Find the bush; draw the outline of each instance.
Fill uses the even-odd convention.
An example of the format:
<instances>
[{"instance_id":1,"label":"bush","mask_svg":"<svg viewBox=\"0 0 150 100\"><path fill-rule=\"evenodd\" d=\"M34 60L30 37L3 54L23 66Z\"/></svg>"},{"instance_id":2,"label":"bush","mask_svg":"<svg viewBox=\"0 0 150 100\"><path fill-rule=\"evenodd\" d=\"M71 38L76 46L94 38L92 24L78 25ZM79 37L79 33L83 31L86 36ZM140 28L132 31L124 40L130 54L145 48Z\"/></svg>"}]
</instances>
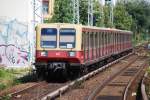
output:
<instances>
[{"instance_id":1,"label":"bush","mask_svg":"<svg viewBox=\"0 0 150 100\"><path fill-rule=\"evenodd\" d=\"M0 90L2 90L6 88L6 85L1 83L0 84Z\"/></svg>"},{"instance_id":2,"label":"bush","mask_svg":"<svg viewBox=\"0 0 150 100\"><path fill-rule=\"evenodd\" d=\"M19 82L15 77L15 76L12 72L8 72L10 71L4 69L0 69L0 90L2 90L6 88L10 87L14 85L19 84Z\"/></svg>"}]
</instances>

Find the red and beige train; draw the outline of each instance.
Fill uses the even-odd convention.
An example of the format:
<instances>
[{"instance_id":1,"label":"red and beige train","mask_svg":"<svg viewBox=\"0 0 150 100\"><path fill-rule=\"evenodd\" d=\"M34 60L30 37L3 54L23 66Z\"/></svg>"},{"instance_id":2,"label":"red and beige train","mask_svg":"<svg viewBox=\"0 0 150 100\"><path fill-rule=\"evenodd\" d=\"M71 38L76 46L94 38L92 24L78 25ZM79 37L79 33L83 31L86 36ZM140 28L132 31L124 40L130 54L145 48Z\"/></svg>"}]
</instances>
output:
<instances>
[{"instance_id":1,"label":"red and beige train","mask_svg":"<svg viewBox=\"0 0 150 100\"><path fill-rule=\"evenodd\" d=\"M48 72L48 75L55 75L54 73L66 75L67 74L73 73L74 74L78 73L83 72L92 66L93 67L104 61L105 59L114 57L115 58L120 57L117 55L123 55L128 53L132 51L132 32L128 31L115 29L107 28L103 28L91 26L86 26L73 24L61 23L52 23L48 24L41 24L37 26L36 31L36 58L35 65L38 75L44 75Z\"/></svg>"}]
</instances>

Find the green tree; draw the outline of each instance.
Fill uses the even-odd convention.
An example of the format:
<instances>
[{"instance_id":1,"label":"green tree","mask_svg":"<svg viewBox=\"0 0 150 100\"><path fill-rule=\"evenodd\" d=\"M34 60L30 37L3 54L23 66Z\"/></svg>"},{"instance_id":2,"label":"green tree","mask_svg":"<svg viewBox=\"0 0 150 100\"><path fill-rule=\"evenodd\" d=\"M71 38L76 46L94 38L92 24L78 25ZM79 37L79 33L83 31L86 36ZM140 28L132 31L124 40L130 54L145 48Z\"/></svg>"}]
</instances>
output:
<instances>
[{"instance_id":1,"label":"green tree","mask_svg":"<svg viewBox=\"0 0 150 100\"><path fill-rule=\"evenodd\" d=\"M72 23L73 19L73 13L72 9L74 9L71 7L74 7L70 4L72 4L71 0L55 0L55 2L54 6L55 4L54 9L54 14L51 20L47 22L53 22L68 23Z\"/></svg>"},{"instance_id":2,"label":"green tree","mask_svg":"<svg viewBox=\"0 0 150 100\"><path fill-rule=\"evenodd\" d=\"M114 13L114 25L117 29L130 30L131 30L132 24L132 16L130 16L126 10L125 6L121 3L119 3L115 6Z\"/></svg>"},{"instance_id":3,"label":"green tree","mask_svg":"<svg viewBox=\"0 0 150 100\"><path fill-rule=\"evenodd\" d=\"M95 26L101 27L99 26L104 26L104 20L103 7L99 2L100 1L94 0L94 9L93 7L94 13L93 14L94 18L94 22Z\"/></svg>"},{"instance_id":4,"label":"green tree","mask_svg":"<svg viewBox=\"0 0 150 100\"><path fill-rule=\"evenodd\" d=\"M136 34L135 33L135 38L140 41L141 39L142 33L146 33L150 32L150 19L149 21L150 17L150 12L149 14L150 10L150 3L146 2L148 1L142 0L135 0L137 1L128 2L126 5L126 9L131 16L132 16L133 20L132 27L132 32L133 30Z\"/></svg>"},{"instance_id":5,"label":"green tree","mask_svg":"<svg viewBox=\"0 0 150 100\"><path fill-rule=\"evenodd\" d=\"M88 23L88 0L79 0L80 7L79 5L79 7L80 11L79 9L80 19L80 23L84 25L87 25Z\"/></svg>"}]
</instances>

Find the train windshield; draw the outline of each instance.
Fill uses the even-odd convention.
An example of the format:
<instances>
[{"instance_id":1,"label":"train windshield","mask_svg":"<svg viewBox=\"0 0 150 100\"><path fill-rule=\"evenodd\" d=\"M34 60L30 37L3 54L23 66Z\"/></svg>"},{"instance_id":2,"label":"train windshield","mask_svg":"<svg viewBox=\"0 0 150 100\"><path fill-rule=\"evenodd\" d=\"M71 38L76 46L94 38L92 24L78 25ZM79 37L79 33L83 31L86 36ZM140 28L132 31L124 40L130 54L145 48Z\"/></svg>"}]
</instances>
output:
<instances>
[{"instance_id":1,"label":"train windshield","mask_svg":"<svg viewBox=\"0 0 150 100\"><path fill-rule=\"evenodd\" d=\"M57 29L53 28L42 28L41 31L41 47L46 48L56 48L57 46Z\"/></svg>"},{"instance_id":2,"label":"train windshield","mask_svg":"<svg viewBox=\"0 0 150 100\"><path fill-rule=\"evenodd\" d=\"M75 48L75 36L76 32L75 29L67 28L69 29L65 28L61 28L63 29L60 29L60 43L59 44L60 48L69 48L67 49L71 48Z\"/></svg>"}]
</instances>

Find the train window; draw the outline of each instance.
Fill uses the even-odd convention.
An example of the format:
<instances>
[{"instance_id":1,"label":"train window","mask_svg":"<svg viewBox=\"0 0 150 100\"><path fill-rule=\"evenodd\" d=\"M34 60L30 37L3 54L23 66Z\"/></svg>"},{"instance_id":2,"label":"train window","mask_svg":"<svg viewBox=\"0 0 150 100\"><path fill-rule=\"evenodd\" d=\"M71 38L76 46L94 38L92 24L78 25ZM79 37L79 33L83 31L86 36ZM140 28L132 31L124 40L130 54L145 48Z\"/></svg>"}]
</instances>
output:
<instances>
[{"instance_id":1,"label":"train window","mask_svg":"<svg viewBox=\"0 0 150 100\"><path fill-rule=\"evenodd\" d=\"M57 40L56 42L57 38L57 29L53 28L42 28L41 31L41 47L46 48L56 48L57 44Z\"/></svg>"},{"instance_id":2,"label":"train window","mask_svg":"<svg viewBox=\"0 0 150 100\"><path fill-rule=\"evenodd\" d=\"M75 29L69 28L64 28L60 29L60 36L59 47L62 48L75 48L75 36L76 32Z\"/></svg>"}]
</instances>

